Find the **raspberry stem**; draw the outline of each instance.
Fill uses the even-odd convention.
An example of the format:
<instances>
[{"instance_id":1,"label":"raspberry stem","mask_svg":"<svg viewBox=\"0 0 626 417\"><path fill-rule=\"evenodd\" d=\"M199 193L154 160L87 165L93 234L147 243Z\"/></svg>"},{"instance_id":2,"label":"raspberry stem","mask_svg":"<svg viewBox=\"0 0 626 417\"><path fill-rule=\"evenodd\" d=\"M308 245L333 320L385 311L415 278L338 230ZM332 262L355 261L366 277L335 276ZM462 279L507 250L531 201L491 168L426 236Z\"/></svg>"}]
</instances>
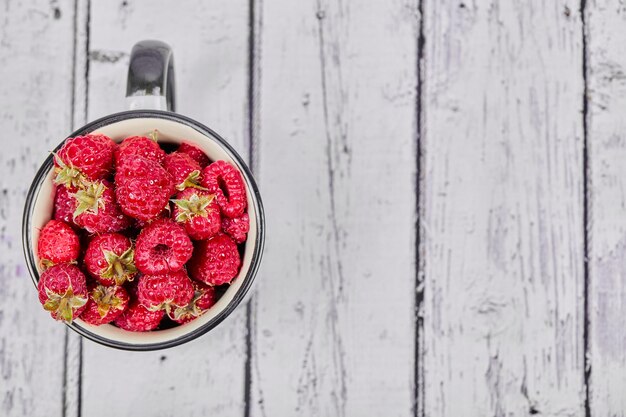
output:
<instances>
[{"instance_id":1,"label":"raspberry stem","mask_svg":"<svg viewBox=\"0 0 626 417\"><path fill-rule=\"evenodd\" d=\"M215 197L215 195L201 196L194 194L188 199L174 199L170 201L174 202L181 210L180 212L176 217L176 222L185 222L192 219L193 217L198 216L207 217L208 215L206 208L209 206Z\"/></svg>"},{"instance_id":2,"label":"raspberry stem","mask_svg":"<svg viewBox=\"0 0 626 417\"><path fill-rule=\"evenodd\" d=\"M186 188L194 188L206 191L207 189L199 184L201 178L200 176L201 174L199 170L193 170L184 181L176 186L176 189L180 191L184 190Z\"/></svg>"},{"instance_id":3,"label":"raspberry stem","mask_svg":"<svg viewBox=\"0 0 626 417\"><path fill-rule=\"evenodd\" d=\"M134 249L131 247L119 256L115 253L107 250L103 250L103 253L107 262L108 266L101 275L104 279L114 279L117 285L121 285L127 281L131 281L137 271L134 261Z\"/></svg>"}]
</instances>

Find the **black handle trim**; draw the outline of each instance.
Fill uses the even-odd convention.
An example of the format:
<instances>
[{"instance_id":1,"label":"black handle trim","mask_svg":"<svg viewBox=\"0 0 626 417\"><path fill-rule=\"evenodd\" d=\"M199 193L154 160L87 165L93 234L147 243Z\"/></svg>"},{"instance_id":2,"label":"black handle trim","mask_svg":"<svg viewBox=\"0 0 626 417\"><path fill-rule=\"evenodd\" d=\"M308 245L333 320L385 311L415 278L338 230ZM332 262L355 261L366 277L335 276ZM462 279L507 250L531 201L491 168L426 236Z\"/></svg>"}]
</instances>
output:
<instances>
[{"instance_id":1,"label":"black handle trim","mask_svg":"<svg viewBox=\"0 0 626 417\"><path fill-rule=\"evenodd\" d=\"M126 97L139 96L164 96L166 100L167 110L175 112L175 91L174 68L173 52L170 46L163 42L154 40L145 40L137 43L133 46L130 58L128 73Z\"/></svg>"}]
</instances>

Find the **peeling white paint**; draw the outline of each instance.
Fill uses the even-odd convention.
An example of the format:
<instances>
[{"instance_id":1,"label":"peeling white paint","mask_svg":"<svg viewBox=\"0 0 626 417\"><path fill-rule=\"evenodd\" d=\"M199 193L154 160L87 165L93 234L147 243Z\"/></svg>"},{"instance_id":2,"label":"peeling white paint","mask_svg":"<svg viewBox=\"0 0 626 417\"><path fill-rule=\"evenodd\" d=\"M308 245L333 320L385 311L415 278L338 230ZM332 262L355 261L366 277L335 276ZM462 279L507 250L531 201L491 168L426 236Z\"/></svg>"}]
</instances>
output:
<instances>
[{"instance_id":1,"label":"peeling white paint","mask_svg":"<svg viewBox=\"0 0 626 417\"><path fill-rule=\"evenodd\" d=\"M429 232L421 234L425 281L424 323L424 411L426 416L584 416L583 209L583 125L582 26L577 3L534 0L506 2L426 1L425 6L424 117L422 217Z\"/></svg>"},{"instance_id":2,"label":"peeling white paint","mask_svg":"<svg viewBox=\"0 0 626 417\"><path fill-rule=\"evenodd\" d=\"M600 0L589 3L587 17L588 87L589 187L589 307L590 329L590 408L595 416L626 416L626 163L626 124L624 116L626 108L626 33L623 29L626 22L626 10L623 4Z\"/></svg>"}]
</instances>

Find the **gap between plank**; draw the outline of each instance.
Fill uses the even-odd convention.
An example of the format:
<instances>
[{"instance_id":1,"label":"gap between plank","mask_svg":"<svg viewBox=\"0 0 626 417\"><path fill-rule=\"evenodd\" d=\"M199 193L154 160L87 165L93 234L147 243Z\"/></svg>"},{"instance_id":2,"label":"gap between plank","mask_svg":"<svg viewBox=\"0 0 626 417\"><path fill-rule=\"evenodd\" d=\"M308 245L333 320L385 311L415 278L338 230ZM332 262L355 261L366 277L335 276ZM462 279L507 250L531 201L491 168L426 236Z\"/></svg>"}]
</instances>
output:
<instances>
[{"instance_id":1,"label":"gap between plank","mask_svg":"<svg viewBox=\"0 0 626 417\"><path fill-rule=\"evenodd\" d=\"M66 326L64 334L64 348L63 367L62 390L62 399L61 397L62 405L61 409L62 411L62 417L66 417L67 415L66 410L67 394L67 372L68 340L68 334L69 330Z\"/></svg>"},{"instance_id":2,"label":"gap between plank","mask_svg":"<svg viewBox=\"0 0 626 417\"><path fill-rule=\"evenodd\" d=\"M89 76L90 68L90 57L89 53L90 43L90 34L91 12L91 0L87 0L86 10L85 47L85 68L84 79L85 85L84 108L84 117L83 122L86 123L88 119Z\"/></svg>"},{"instance_id":3,"label":"gap between plank","mask_svg":"<svg viewBox=\"0 0 626 417\"><path fill-rule=\"evenodd\" d=\"M78 0L74 0L73 13L73 23L72 27L73 33L72 62L72 71L70 81L70 88L72 92L71 96L70 111L70 119L69 124L72 129L74 128L74 118L76 106L76 77L78 38ZM66 335L69 329L65 328ZM65 346L67 349L67 336ZM64 385L65 387L65 380Z\"/></svg>"},{"instance_id":4,"label":"gap between plank","mask_svg":"<svg viewBox=\"0 0 626 417\"><path fill-rule=\"evenodd\" d=\"M82 417L82 384L83 362L83 343L82 336L79 336L78 345L78 351L79 349L78 356L79 359L78 364L78 386L77 392L78 396L77 401L77 417Z\"/></svg>"},{"instance_id":5,"label":"gap between plank","mask_svg":"<svg viewBox=\"0 0 626 417\"><path fill-rule=\"evenodd\" d=\"M85 47L84 51L85 55L85 63L84 80L85 90L84 97L83 118L82 123L86 123L88 119L89 93L89 83L90 61L89 49L90 47L90 34L91 12L91 0L87 0L86 8L85 35ZM81 335L79 343L78 383L77 415L78 417L82 417L82 391L83 385L82 381L83 371L83 340Z\"/></svg>"},{"instance_id":6,"label":"gap between plank","mask_svg":"<svg viewBox=\"0 0 626 417\"><path fill-rule=\"evenodd\" d=\"M258 145L257 129L258 123L258 70L257 35L256 21L257 17L255 8L257 5L257 0L249 0L248 5L248 28L249 32L248 39L248 78L247 101L247 132L248 158L249 168L258 181L258 157L257 153ZM254 313L253 305L254 297L252 293L250 299L246 305L246 321L245 354L246 356L244 368L244 417L250 417L252 406L251 402L252 394L252 362L253 348L252 350L253 339L252 335L253 331L252 317Z\"/></svg>"},{"instance_id":7,"label":"gap between plank","mask_svg":"<svg viewBox=\"0 0 626 417\"><path fill-rule=\"evenodd\" d=\"M588 128L588 103L587 95L588 91L587 42L586 17L586 0L581 0L579 12L581 19L582 41L582 65L583 87L582 107L583 147L583 249L584 256L583 261L583 313L584 317L583 326L583 345L584 349L583 372L583 376L585 397L584 401L586 417L591 417L590 396L591 370L591 356L589 339L590 331L589 290L590 286L589 269L589 182Z\"/></svg>"},{"instance_id":8,"label":"gap between plank","mask_svg":"<svg viewBox=\"0 0 626 417\"><path fill-rule=\"evenodd\" d=\"M416 99L415 124L416 128L415 137L416 164L415 185L415 205L416 209L415 218L415 304L414 310L415 318L415 346L414 359L415 363L414 384L414 396L413 413L414 417L424 417L424 394L423 349L424 343L423 336L424 324L422 315L422 307L424 299L424 291L423 260L420 255L421 239L421 231L420 224L422 211L421 207L422 201L421 197L422 183L422 138L423 128L422 121L423 105L422 101L423 87L422 61L424 57L425 36L424 31L424 0L417 0L417 20L418 30L416 58Z\"/></svg>"}]
</instances>

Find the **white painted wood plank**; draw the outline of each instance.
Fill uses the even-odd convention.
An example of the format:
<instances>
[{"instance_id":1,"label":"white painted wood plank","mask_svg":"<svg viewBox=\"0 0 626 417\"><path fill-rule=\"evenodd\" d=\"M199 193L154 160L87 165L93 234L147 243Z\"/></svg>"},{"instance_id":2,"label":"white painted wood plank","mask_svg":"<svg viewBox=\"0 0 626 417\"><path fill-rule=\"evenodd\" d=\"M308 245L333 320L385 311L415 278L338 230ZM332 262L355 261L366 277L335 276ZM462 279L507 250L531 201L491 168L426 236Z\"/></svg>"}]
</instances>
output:
<instances>
[{"instance_id":1,"label":"white painted wood plank","mask_svg":"<svg viewBox=\"0 0 626 417\"><path fill-rule=\"evenodd\" d=\"M50 1L19 2L5 0L0 2L0 80L0 130L3 138L0 161L0 416L60 416L63 411L64 370L64 325L54 322L39 305L35 290L24 264L20 237L23 202L32 177L51 149L65 137L71 128L73 29L73 1Z\"/></svg>"},{"instance_id":2,"label":"white painted wood plank","mask_svg":"<svg viewBox=\"0 0 626 417\"><path fill-rule=\"evenodd\" d=\"M624 118L626 107L626 9L623 4L601 0L587 2L588 112L588 174L589 222L588 227L590 240L589 267L590 362L591 368L590 391L590 408L594 416L626 416L626 204L626 122Z\"/></svg>"},{"instance_id":3,"label":"white painted wood plank","mask_svg":"<svg viewBox=\"0 0 626 417\"><path fill-rule=\"evenodd\" d=\"M424 127L421 208L421 249L425 282L424 412L426 416L584 416L583 339L583 123L582 30L577 1L506 1L470 2L445 0L425 2Z\"/></svg>"},{"instance_id":4,"label":"white painted wood plank","mask_svg":"<svg viewBox=\"0 0 626 417\"><path fill-rule=\"evenodd\" d=\"M265 257L254 305L252 416L369 416L412 416L413 398L415 267L414 263L415 189L415 154L417 18L414 1L343 2L263 1L261 32L260 63L259 178L266 209L268 231Z\"/></svg>"},{"instance_id":5,"label":"white painted wood plank","mask_svg":"<svg viewBox=\"0 0 626 417\"><path fill-rule=\"evenodd\" d=\"M178 95L178 111L208 125L227 138L234 147L246 157L245 137L246 129L248 2L228 0L212 2L196 0L172 2L166 1L128 1L117 2L115 8L107 1L92 1L90 45L89 90L89 119L123 110L129 52L134 42L145 39L157 39L169 43L174 49ZM161 416L181 415L190 416L242 416L244 407L244 371L246 356L245 338L246 332L245 308L241 307L228 319L212 332L191 343L165 351L148 353L127 353L104 348L88 341L84 341L83 415L95 416L135 414L140 406L142 415Z\"/></svg>"}]
</instances>

